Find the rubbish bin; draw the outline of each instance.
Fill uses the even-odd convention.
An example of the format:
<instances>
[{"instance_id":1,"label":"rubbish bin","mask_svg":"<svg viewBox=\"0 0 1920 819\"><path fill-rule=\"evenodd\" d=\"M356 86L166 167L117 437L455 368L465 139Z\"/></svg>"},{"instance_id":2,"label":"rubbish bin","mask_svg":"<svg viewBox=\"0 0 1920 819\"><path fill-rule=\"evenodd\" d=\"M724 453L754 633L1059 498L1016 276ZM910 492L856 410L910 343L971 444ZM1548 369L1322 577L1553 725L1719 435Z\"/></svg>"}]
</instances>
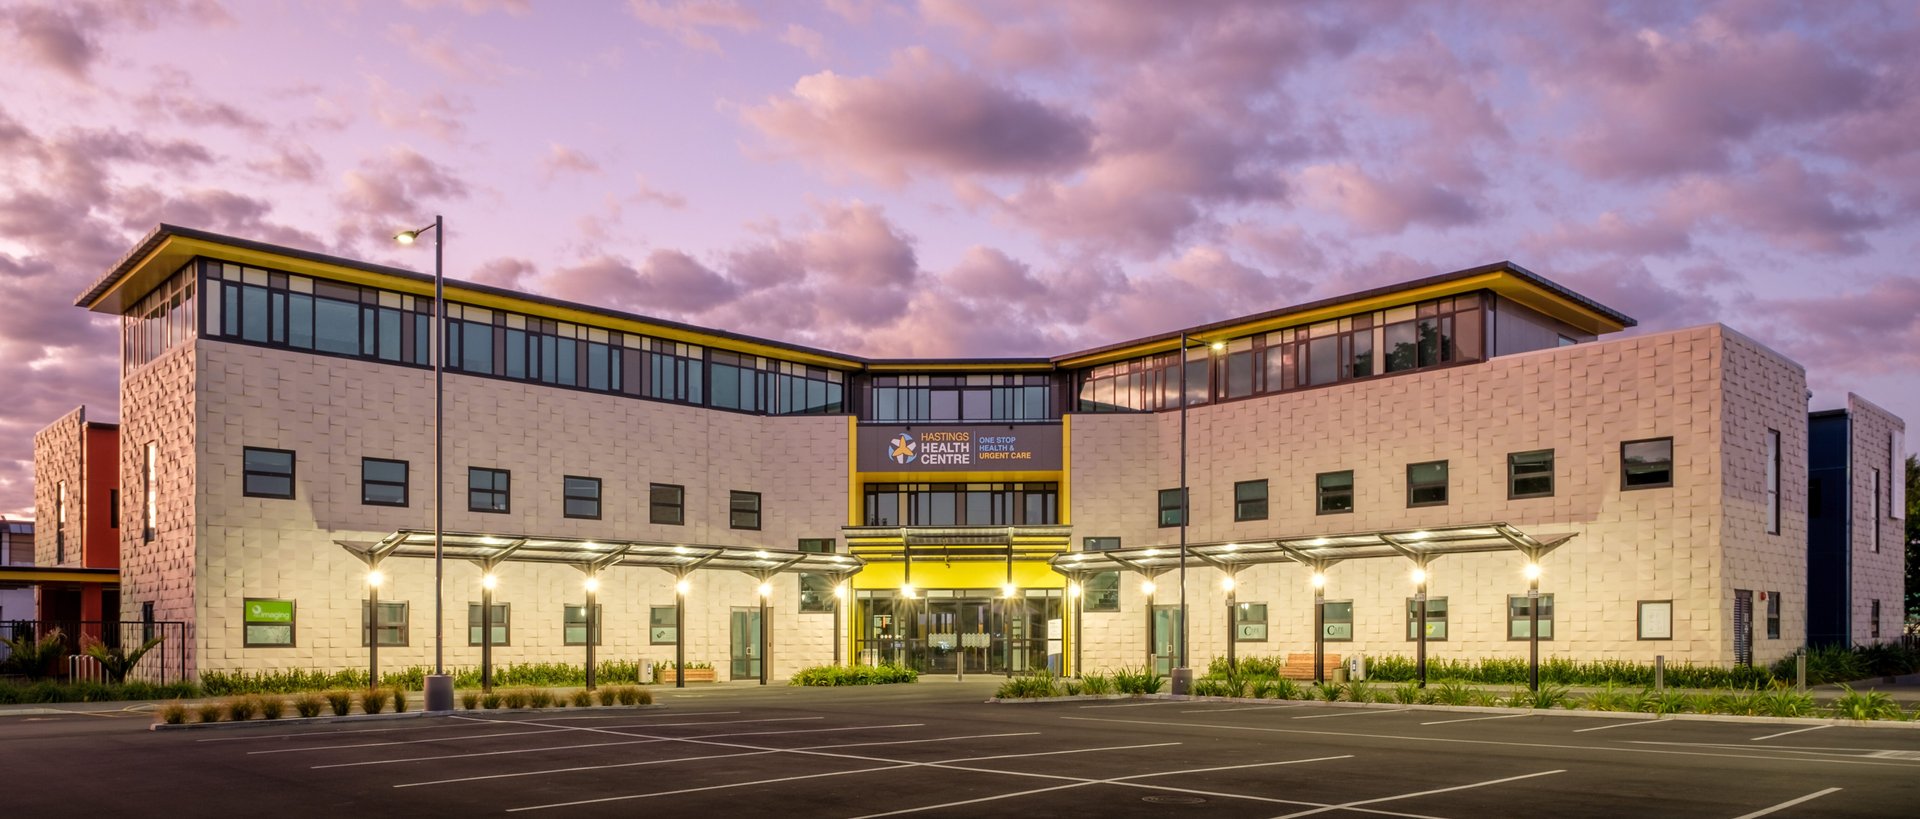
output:
<instances>
[{"instance_id":1,"label":"rubbish bin","mask_svg":"<svg viewBox=\"0 0 1920 819\"><path fill-rule=\"evenodd\" d=\"M1342 665L1334 668L1331 673L1331 684L1344 684L1348 682L1348 670L1346 666Z\"/></svg>"}]
</instances>

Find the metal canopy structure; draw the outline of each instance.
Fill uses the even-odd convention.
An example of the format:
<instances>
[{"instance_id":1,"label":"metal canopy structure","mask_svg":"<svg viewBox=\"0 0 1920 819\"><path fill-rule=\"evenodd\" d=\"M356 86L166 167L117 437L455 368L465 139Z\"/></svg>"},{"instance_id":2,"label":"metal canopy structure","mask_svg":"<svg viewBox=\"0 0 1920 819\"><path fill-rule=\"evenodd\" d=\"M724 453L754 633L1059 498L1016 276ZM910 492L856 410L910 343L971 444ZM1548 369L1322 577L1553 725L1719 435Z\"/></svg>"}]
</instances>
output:
<instances>
[{"instance_id":1,"label":"metal canopy structure","mask_svg":"<svg viewBox=\"0 0 1920 819\"><path fill-rule=\"evenodd\" d=\"M1486 524L1191 544L1185 550L1189 556L1232 573L1244 566L1291 562L1319 571L1348 560L1401 556L1423 567L1432 560L1446 555L1515 551L1535 561L1572 539L1575 534L1532 535L1504 522ZM1108 551L1076 552L1059 556L1050 561L1054 570L1072 578L1103 571L1128 570L1152 577L1180 566L1181 552L1177 546L1156 546Z\"/></svg>"},{"instance_id":2,"label":"metal canopy structure","mask_svg":"<svg viewBox=\"0 0 1920 819\"><path fill-rule=\"evenodd\" d=\"M1070 547L1071 527L1056 525L1015 525L1011 526L959 526L929 527L873 526L843 527L842 532L851 552L869 562L903 562L912 557L964 561L1040 560L1060 555Z\"/></svg>"},{"instance_id":3,"label":"metal canopy structure","mask_svg":"<svg viewBox=\"0 0 1920 819\"><path fill-rule=\"evenodd\" d=\"M680 577L700 569L739 571L763 580L783 572L803 572L844 578L860 571L866 564L854 556L743 547L641 541L498 534L444 532L443 545L445 558L471 561L487 570L504 563L570 565L592 572L623 566L661 569ZM434 558L434 533L429 530L399 530L375 542L336 540L339 544L374 567L389 557Z\"/></svg>"}]
</instances>

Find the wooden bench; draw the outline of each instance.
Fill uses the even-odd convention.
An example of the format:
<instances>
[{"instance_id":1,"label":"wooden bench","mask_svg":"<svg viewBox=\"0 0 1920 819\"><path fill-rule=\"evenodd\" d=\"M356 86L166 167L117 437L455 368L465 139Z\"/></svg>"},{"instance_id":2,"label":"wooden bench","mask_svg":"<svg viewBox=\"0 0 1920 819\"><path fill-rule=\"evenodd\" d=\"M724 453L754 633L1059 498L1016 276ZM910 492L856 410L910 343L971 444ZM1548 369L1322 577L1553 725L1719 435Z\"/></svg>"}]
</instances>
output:
<instances>
[{"instance_id":1,"label":"wooden bench","mask_svg":"<svg viewBox=\"0 0 1920 819\"><path fill-rule=\"evenodd\" d=\"M1293 680L1311 680L1315 679L1314 656L1312 652L1289 652L1284 665L1279 672L1281 677ZM1340 667L1342 656L1338 654L1328 653L1323 657L1325 679L1331 679L1335 668Z\"/></svg>"}]
</instances>

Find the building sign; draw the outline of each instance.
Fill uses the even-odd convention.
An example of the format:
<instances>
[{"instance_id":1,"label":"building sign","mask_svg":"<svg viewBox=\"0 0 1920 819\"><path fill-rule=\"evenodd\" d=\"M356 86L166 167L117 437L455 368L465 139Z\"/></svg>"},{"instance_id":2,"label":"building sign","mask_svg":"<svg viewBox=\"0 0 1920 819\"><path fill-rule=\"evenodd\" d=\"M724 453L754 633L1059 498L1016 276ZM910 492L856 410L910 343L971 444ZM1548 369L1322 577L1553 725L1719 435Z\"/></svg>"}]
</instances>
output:
<instances>
[{"instance_id":1,"label":"building sign","mask_svg":"<svg viewBox=\"0 0 1920 819\"><path fill-rule=\"evenodd\" d=\"M290 647L295 645L295 604L293 600L248 598L243 600L243 645L247 647Z\"/></svg>"},{"instance_id":2,"label":"building sign","mask_svg":"<svg viewBox=\"0 0 1920 819\"><path fill-rule=\"evenodd\" d=\"M862 425L858 431L858 471L869 472L1051 471L1063 469L1061 427L1056 424L1024 425L914 425Z\"/></svg>"}]
</instances>

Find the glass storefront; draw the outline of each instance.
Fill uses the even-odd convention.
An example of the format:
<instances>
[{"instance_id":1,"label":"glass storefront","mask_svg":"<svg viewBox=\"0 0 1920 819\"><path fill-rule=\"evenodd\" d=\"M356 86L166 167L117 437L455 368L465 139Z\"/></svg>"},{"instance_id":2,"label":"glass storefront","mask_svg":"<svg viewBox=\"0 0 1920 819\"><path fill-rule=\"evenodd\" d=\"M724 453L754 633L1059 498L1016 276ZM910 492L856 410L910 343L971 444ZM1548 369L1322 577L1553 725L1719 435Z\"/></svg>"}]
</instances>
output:
<instances>
[{"instance_id":1,"label":"glass storefront","mask_svg":"<svg viewBox=\"0 0 1920 819\"><path fill-rule=\"evenodd\" d=\"M896 664L931 674L1034 672L1048 670L1059 672L1064 643L1061 589L1029 589L1010 599L995 589L925 589L906 599L895 590L864 590L856 593L854 629L855 661L864 665Z\"/></svg>"}]
</instances>

